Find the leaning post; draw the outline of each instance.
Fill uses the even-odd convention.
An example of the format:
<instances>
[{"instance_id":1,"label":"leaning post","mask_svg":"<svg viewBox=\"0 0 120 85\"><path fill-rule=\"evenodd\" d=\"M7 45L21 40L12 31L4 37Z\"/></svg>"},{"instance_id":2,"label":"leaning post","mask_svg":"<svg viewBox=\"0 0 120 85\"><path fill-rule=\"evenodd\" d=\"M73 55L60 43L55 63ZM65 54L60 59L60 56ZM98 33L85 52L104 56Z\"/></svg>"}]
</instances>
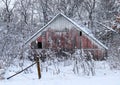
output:
<instances>
[{"instance_id":1,"label":"leaning post","mask_svg":"<svg viewBox=\"0 0 120 85\"><path fill-rule=\"evenodd\" d=\"M38 79L42 78L41 77L41 75L40 64L39 57L37 55L36 57L36 61L38 74Z\"/></svg>"}]
</instances>

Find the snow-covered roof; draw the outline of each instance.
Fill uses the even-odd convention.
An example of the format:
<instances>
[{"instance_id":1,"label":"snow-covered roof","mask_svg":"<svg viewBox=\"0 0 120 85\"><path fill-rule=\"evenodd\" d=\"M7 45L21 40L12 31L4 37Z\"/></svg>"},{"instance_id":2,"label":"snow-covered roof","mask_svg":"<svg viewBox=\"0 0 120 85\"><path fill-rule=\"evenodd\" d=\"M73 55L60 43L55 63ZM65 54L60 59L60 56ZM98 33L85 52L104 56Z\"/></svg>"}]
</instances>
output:
<instances>
[{"instance_id":1,"label":"snow-covered roof","mask_svg":"<svg viewBox=\"0 0 120 85\"><path fill-rule=\"evenodd\" d=\"M58 14L50 21L44 26L33 35L24 43L24 46L29 43L30 43L34 40L39 37L42 31L49 25L58 17L61 16L68 20L70 22L77 27L76 29L83 32L83 33L91 39L96 43L102 47L106 49L108 49L108 47L107 47L103 44L97 39L95 38L88 28L85 27L81 25L79 25L69 18L63 14L61 13Z\"/></svg>"}]
</instances>

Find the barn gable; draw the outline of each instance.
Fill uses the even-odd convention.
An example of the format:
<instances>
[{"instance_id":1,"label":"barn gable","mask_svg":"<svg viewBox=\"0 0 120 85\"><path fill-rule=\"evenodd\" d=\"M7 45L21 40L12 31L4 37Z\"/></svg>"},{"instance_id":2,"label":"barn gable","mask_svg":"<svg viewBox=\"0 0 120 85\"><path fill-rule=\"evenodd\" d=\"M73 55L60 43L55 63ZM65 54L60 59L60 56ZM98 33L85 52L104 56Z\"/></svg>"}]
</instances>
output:
<instances>
[{"instance_id":1,"label":"barn gable","mask_svg":"<svg viewBox=\"0 0 120 85\"><path fill-rule=\"evenodd\" d=\"M76 29L78 32L82 32L82 34L83 34L91 40L92 40L92 42L96 44L99 48L105 49L109 49L104 45L98 40L97 40L89 30L88 28L81 26L77 24L69 18L64 15L64 14L61 13L57 15L49 22L38 31L25 42L24 45L30 44L31 42L36 40L43 32L48 30L51 29L57 31L61 31L70 30L72 27L72 29Z\"/></svg>"}]
</instances>

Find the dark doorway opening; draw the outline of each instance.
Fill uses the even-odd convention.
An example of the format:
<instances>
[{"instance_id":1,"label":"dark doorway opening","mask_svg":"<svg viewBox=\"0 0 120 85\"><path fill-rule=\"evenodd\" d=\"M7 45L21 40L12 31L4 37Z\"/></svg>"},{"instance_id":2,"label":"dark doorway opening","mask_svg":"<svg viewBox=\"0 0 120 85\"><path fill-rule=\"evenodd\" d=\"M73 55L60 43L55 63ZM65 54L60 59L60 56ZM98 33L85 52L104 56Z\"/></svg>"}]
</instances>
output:
<instances>
[{"instance_id":1,"label":"dark doorway opening","mask_svg":"<svg viewBox=\"0 0 120 85\"><path fill-rule=\"evenodd\" d=\"M42 42L38 42L37 45L38 49L42 49Z\"/></svg>"}]
</instances>

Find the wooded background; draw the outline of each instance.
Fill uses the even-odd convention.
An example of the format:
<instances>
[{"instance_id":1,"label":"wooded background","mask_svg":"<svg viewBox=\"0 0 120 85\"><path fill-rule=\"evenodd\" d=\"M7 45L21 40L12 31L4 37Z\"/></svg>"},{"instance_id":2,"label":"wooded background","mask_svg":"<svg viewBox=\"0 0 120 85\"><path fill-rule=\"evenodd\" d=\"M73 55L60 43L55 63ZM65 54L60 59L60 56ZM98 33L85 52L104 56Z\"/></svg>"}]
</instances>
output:
<instances>
[{"instance_id":1,"label":"wooded background","mask_svg":"<svg viewBox=\"0 0 120 85\"><path fill-rule=\"evenodd\" d=\"M28 49L23 49L23 43L32 35L43 26L57 14L61 12L70 18L78 23L85 25L87 27L92 30L93 34L103 43L107 45L109 49L108 51L109 57L109 62L111 62L111 66L117 68L120 66L120 39L120 12L120 0L0 0L0 49L0 68L9 67L10 64L12 64L14 59L17 58L21 59L27 57L23 54L27 53ZM105 29L112 28L117 32L112 32L108 30Z\"/></svg>"}]
</instances>

